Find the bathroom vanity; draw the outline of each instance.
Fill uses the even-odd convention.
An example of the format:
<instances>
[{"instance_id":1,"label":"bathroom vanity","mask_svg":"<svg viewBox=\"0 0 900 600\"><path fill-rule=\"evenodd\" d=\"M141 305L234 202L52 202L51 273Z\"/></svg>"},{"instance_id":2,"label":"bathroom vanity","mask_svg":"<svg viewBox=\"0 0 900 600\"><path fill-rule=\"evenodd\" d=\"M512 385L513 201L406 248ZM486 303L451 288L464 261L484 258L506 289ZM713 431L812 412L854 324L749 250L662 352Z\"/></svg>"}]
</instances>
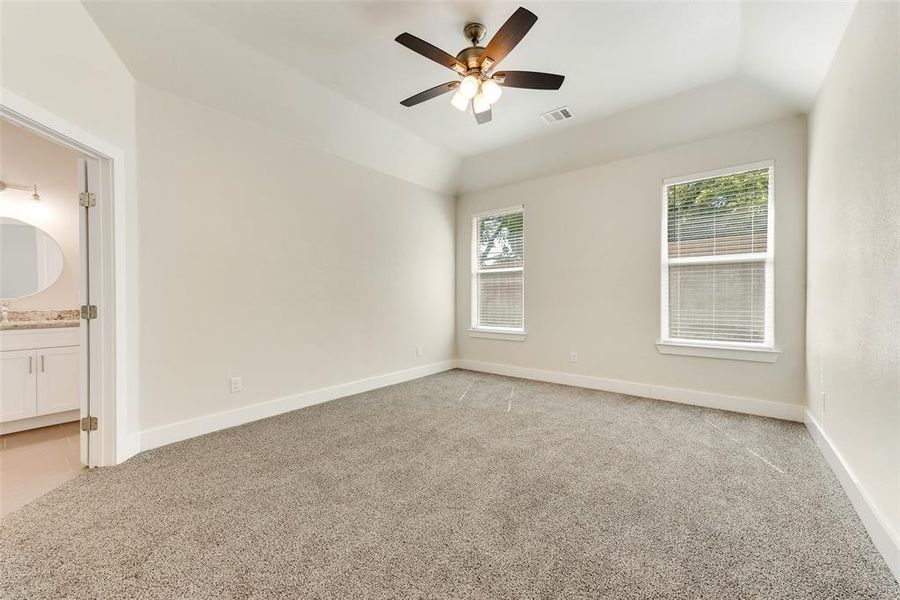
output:
<instances>
[{"instance_id":1,"label":"bathroom vanity","mask_svg":"<svg viewBox=\"0 0 900 600\"><path fill-rule=\"evenodd\" d=\"M79 387L80 383L79 330L77 326L0 330L0 434L73 421L79 419Z\"/></svg>"}]
</instances>

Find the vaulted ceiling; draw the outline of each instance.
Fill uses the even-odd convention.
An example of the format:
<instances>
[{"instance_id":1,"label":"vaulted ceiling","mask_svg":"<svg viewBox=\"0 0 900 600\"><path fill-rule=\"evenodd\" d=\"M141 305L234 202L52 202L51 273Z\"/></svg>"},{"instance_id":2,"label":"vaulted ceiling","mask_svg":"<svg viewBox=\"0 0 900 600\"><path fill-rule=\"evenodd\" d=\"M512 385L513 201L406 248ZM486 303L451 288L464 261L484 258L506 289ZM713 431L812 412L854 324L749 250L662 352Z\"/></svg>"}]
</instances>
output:
<instances>
[{"instance_id":1,"label":"vaulted ceiling","mask_svg":"<svg viewBox=\"0 0 900 600\"><path fill-rule=\"evenodd\" d=\"M460 156L476 154L548 131L538 114L568 104L578 117L570 126L735 75L750 76L780 94L800 111L809 106L824 76L854 6L847 2L527 2L527 7L539 17L538 23L504 62L504 68L565 73L566 82L559 92L507 89L489 126L478 127L471 116L449 108L449 95L409 109L399 105L400 99L453 78L453 73L393 42L397 34L407 30L454 55L468 44L461 31L468 21L483 22L491 36L518 5L507 2L237 2L180 2L169 5L184 17L211 26ZM108 3L89 6L102 28L140 28L146 23L137 10L129 20L127 8ZM128 65L146 64L160 49L130 43L143 37L113 34L112 38ZM163 42L167 32L155 31L155 38ZM161 9L167 3L151 3Z\"/></svg>"},{"instance_id":2,"label":"vaulted ceiling","mask_svg":"<svg viewBox=\"0 0 900 600\"><path fill-rule=\"evenodd\" d=\"M135 1L124 3L84 1L89 12L137 79L258 121L303 122L306 137L319 136L325 149L355 160L356 145L370 144L369 155L378 155L372 138L393 139L418 157L427 156L428 180L442 179L431 187L451 189L452 172L439 173L442 164L469 158L542 136L597 122L632 109L723 82L738 81L754 95L766 95L767 104L760 117L808 110L827 71L856 3L852 1L818 2L737 1L707 2L593 2L522 1L540 20L503 63L503 69L547 71L567 76L559 92L506 89L489 124L478 126L471 115L452 109L449 94L411 108L400 106L400 99L454 78L454 73L414 53L393 41L400 32L409 31L454 55L468 44L461 31L467 22L477 21L487 25L486 41L518 6L518 2L249 1L183 2ZM563 105L570 106L577 118L549 126L538 115ZM399 157L394 164L373 166L396 175L408 168ZM750 101L743 105L752 112L758 103ZM701 106L691 118L703 117ZM390 161L382 148L380 161Z\"/></svg>"}]
</instances>

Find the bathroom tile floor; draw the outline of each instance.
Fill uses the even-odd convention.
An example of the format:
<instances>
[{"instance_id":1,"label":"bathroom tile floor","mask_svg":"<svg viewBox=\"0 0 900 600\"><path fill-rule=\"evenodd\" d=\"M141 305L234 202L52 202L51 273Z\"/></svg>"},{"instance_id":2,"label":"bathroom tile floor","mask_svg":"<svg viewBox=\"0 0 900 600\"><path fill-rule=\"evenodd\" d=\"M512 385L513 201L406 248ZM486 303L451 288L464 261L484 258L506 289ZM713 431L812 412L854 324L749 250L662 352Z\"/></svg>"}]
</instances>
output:
<instances>
[{"instance_id":1,"label":"bathroom tile floor","mask_svg":"<svg viewBox=\"0 0 900 600\"><path fill-rule=\"evenodd\" d=\"M0 436L0 517L6 516L79 474L85 469L80 461L79 434L78 421L19 432Z\"/></svg>"}]
</instances>

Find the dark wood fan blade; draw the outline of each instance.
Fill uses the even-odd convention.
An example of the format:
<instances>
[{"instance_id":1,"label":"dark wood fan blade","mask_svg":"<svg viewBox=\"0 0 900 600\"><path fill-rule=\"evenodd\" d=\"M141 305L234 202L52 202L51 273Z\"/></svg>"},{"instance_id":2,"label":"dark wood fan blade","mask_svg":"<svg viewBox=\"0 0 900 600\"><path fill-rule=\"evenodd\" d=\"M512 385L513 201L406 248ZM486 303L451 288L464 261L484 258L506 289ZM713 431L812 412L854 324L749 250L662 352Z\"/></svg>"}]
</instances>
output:
<instances>
[{"instance_id":1,"label":"dark wood fan blade","mask_svg":"<svg viewBox=\"0 0 900 600\"><path fill-rule=\"evenodd\" d=\"M464 65L453 56L427 42L408 33L402 33L394 40L402 45L423 56L448 68L464 73L466 69Z\"/></svg>"},{"instance_id":2,"label":"dark wood fan blade","mask_svg":"<svg viewBox=\"0 0 900 600\"><path fill-rule=\"evenodd\" d=\"M460 81L453 81L444 83L414 95L400 102L403 106L410 107L439 96L444 94L456 88L460 85Z\"/></svg>"},{"instance_id":3,"label":"dark wood fan blade","mask_svg":"<svg viewBox=\"0 0 900 600\"><path fill-rule=\"evenodd\" d=\"M507 71L495 73L494 77L502 86L507 87L547 90L556 90L560 88L565 78L564 76L560 75L537 72L523 71Z\"/></svg>"},{"instance_id":4,"label":"dark wood fan blade","mask_svg":"<svg viewBox=\"0 0 900 600\"><path fill-rule=\"evenodd\" d=\"M537 20L537 16L520 6L497 32L489 42L481 56L481 65L488 59L491 61L489 68L494 66L506 57L528 32Z\"/></svg>"},{"instance_id":5,"label":"dark wood fan blade","mask_svg":"<svg viewBox=\"0 0 900 600\"><path fill-rule=\"evenodd\" d=\"M491 121L492 117L492 112L490 108L488 110L481 113L474 113L476 121L479 125L487 123Z\"/></svg>"}]
</instances>

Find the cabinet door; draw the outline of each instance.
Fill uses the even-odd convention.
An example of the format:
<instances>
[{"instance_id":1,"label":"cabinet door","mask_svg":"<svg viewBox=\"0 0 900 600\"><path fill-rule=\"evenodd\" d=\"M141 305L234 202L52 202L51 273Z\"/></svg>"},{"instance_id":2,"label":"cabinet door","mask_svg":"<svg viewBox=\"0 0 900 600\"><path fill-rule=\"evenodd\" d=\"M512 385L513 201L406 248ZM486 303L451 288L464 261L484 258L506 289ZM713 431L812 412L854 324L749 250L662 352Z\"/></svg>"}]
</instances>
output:
<instances>
[{"instance_id":1,"label":"cabinet door","mask_svg":"<svg viewBox=\"0 0 900 600\"><path fill-rule=\"evenodd\" d=\"M9 351L0 352L0 421L9 421L36 416L36 367L35 352L31 350Z\"/></svg>"},{"instance_id":2,"label":"cabinet door","mask_svg":"<svg viewBox=\"0 0 900 600\"><path fill-rule=\"evenodd\" d=\"M79 346L64 347L40 349L36 350L37 394L37 408L38 414L48 414L80 408L80 395L79 375L80 371Z\"/></svg>"}]
</instances>

